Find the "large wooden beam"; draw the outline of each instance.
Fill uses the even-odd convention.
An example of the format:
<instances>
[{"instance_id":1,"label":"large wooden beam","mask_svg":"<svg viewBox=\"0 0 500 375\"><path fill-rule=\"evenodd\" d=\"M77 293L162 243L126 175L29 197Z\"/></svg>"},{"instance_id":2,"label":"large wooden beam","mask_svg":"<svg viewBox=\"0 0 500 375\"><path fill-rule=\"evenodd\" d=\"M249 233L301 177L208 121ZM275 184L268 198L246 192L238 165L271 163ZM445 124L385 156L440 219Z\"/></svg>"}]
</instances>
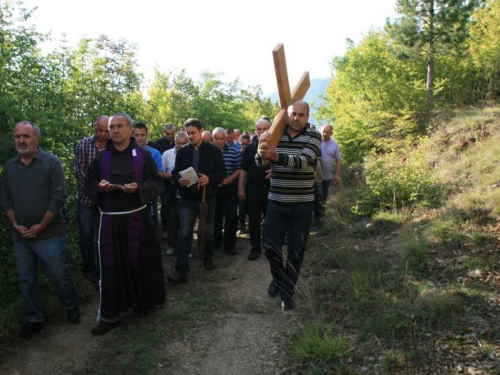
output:
<instances>
[{"instance_id":1,"label":"large wooden beam","mask_svg":"<svg viewBox=\"0 0 500 375\"><path fill-rule=\"evenodd\" d=\"M276 48L273 51L273 56L274 62L277 81L278 91L280 102L280 107L286 109L291 101L291 97L285 57L284 46L283 44L278 44Z\"/></svg>"},{"instance_id":2,"label":"large wooden beam","mask_svg":"<svg viewBox=\"0 0 500 375\"><path fill-rule=\"evenodd\" d=\"M309 72L305 72L294 89L290 100L288 104L285 108L281 108L278 114L275 118L269 131L272 137L267 146L271 149L275 149L284 133L285 129L287 125L288 116L287 111L288 111L288 107L293 101L302 100L310 86Z\"/></svg>"}]
</instances>

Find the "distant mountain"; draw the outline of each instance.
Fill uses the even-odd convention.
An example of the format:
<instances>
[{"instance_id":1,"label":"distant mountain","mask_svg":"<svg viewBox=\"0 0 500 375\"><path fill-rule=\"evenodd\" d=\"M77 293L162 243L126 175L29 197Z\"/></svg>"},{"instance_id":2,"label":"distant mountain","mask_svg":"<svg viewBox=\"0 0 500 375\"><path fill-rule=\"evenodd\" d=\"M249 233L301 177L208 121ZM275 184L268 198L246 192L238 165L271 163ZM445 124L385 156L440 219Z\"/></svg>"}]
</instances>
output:
<instances>
[{"instance_id":1,"label":"distant mountain","mask_svg":"<svg viewBox=\"0 0 500 375\"><path fill-rule=\"evenodd\" d=\"M318 107L323 103L322 99L318 96L326 94L326 89L330 82L330 78L325 78L323 79L315 79L311 80L311 85L304 99L306 101L309 103L314 102L314 106ZM269 97L274 103L279 101L278 93L275 92L270 94L265 95L265 97ZM318 124L318 123L314 116L315 110L313 107L308 121L312 124Z\"/></svg>"}]
</instances>

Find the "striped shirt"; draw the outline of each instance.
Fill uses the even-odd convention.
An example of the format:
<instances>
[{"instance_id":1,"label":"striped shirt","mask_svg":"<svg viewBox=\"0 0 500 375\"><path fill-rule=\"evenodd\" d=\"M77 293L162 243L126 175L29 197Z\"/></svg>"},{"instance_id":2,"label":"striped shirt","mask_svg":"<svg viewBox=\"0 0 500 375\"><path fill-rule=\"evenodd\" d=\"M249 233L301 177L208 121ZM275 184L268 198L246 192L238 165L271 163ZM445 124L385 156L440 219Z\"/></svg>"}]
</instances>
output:
<instances>
[{"instance_id":1,"label":"striped shirt","mask_svg":"<svg viewBox=\"0 0 500 375\"><path fill-rule=\"evenodd\" d=\"M240 151L239 151L234 147L226 144L224 150L222 154L227 175L228 176L232 175L235 171L241 168L242 155Z\"/></svg>"},{"instance_id":2,"label":"striped shirt","mask_svg":"<svg viewBox=\"0 0 500 375\"><path fill-rule=\"evenodd\" d=\"M319 133L311 130L306 126L299 135L293 138L289 136L287 130L283 135L276 149L279 158L277 162L272 162L271 167L271 184L268 199L276 202L287 203L314 202L314 174L317 156L320 155L321 137ZM263 167L262 159L257 152L256 161L258 166Z\"/></svg>"},{"instance_id":3,"label":"striped shirt","mask_svg":"<svg viewBox=\"0 0 500 375\"><path fill-rule=\"evenodd\" d=\"M99 150L95 143L95 136L93 136L80 140L76 147L75 152L76 155L75 172L78 184L77 197L78 201L84 205L90 207L94 207L95 204L85 191L85 182L88 170L90 165L94 160Z\"/></svg>"}]
</instances>

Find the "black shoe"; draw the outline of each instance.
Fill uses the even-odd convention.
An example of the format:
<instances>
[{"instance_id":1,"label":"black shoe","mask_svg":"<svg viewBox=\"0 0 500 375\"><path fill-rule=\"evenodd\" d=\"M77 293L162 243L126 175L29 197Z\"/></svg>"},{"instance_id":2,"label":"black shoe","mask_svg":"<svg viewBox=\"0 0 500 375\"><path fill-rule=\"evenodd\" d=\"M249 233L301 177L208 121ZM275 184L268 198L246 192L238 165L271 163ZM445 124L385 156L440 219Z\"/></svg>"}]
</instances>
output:
<instances>
[{"instance_id":1,"label":"black shoe","mask_svg":"<svg viewBox=\"0 0 500 375\"><path fill-rule=\"evenodd\" d=\"M252 261L257 260L260 256L261 255L255 252L251 252L248 257L248 260Z\"/></svg>"},{"instance_id":2,"label":"black shoe","mask_svg":"<svg viewBox=\"0 0 500 375\"><path fill-rule=\"evenodd\" d=\"M19 334L22 338L30 338L41 331L42 330L44 325L42 320L42 322L25 322Z\"/></svg>"},{"instance_id":3,"label":"black shoe","mask_svg":"<svg viewBox=\"0 0 500 375\"><path fill-rule=\"evenodd\" d=\"M291 311L295 309L296 305L292 297L288 297L288 296L286 297L282 297L282 310L285 311Z\"/></svg>"},{"instance_id":4,"label":"black shoe","mask_svg":"<svg viewBox=\"0 0 500 375\"><path fill-rule=\"evenodd\" d=\"M111 329L119 327L121 324L121 322L108 322L100 320L98 324L91 329L91 333L94 335L103 335L109 332Z\"/></svg>"},{"instance_id":5,"label":"black shoe","mask_svg":"<svg viewBox=\"0 0 500 375\"><path fill-rule=\"evenodd\" d=\"M205 264L205 268L207 271L211 271L215 269L215 267L212 261L213 260L207 260L203 263Z\"/></svg>"},{"instance_id":6,"label":"black shoe","mask_svg":"<svg viewBox=\"0 0 500 375\"><path fill-rule=\"evenodd\" d=\"M275 297L280 293L281 289L281 287L277 282L273 281L272 281L269 286L268 291L269 296L274 297Z\"/></svg>"},{"instance_id":7,"label":"black shoe","mask_svg":"<svg viewBox=\"0 0 500 375\"><path fill-rule=\"evenodd\" d=\"M67 316L69 323L74 324L78 323L78 322L80 318L80 312L78 306L78 305L68 310L67 311Z\"/></svg>"},{"instance_id":8,"label":"black shoe","mask_svg":"<svg viewBox=\"0 0 500 375\"><path fill-rule=\"evenodd\" d=\"M167 277L167 280L175 284L180 284L186 282L187 278L186 275L181 274L176 271L173 275Z\"/></svg>"}]
</instances>

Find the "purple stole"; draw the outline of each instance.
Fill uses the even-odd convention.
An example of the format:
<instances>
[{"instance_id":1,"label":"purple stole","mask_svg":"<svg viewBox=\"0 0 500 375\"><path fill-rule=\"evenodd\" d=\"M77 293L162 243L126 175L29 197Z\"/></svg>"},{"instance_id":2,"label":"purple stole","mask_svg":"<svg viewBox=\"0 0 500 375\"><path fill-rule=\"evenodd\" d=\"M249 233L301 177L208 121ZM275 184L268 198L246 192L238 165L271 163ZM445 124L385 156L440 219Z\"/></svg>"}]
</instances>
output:
<instances>
[{"instance_id":1,"label":"purple stole","mask_svg":"<svg viewBox=\"0 0 500 375\"><path fill-rule=\"evenodd\" d=\"M141 210L128 214L130 215L129 234L129 259L131 267L135 269L139 268L140 229L141 223ZM102 214L101 250L103 261L105 267L114 267L114 262L112 240L112 215L108 214ZM132 151L134 162L134 182L139 183L143 182L143 156L140 147L135 147ZM103 153L102 166L102 179L109 181L110 172L111 152L105 148ZM110 206L109 193L107 193L104 204L104 212L110 212Z\"/></svg>"}]
</instances>

